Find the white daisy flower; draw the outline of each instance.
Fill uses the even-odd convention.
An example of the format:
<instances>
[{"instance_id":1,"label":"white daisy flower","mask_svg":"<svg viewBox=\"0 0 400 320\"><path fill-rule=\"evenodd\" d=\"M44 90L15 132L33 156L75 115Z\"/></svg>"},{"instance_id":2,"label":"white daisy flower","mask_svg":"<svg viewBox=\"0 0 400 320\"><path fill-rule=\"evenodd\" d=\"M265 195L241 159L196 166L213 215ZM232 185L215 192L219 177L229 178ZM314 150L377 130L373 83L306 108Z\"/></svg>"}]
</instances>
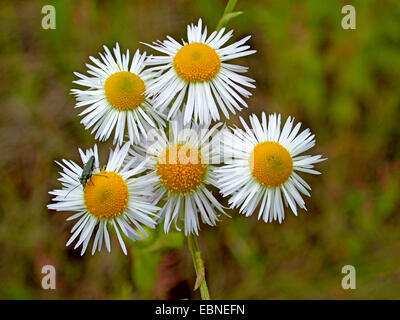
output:
<instances>
[{"instance_id":1,"label":"white daisy flower","mask_svg":"<svg viewBox=\"0 0 400 320\"><path fill-rule=\"evenodd\" d=\"M232 30L225 34L225 28L213 32L207 38L207 27L202 31L202 22L200 18L197 26L191 25L187 27L187 42L179 43L168 35L168 40L153 42L154 45L146 44L152 48L167 55L164 56L151 56L148 60L148 65L156 65L149 70L162 72L162 75L153 80L147 90L154 97L153 102L154 108L163 112L170 105L168 119L173 117L182 104L186 103L183 109L184 113L184 124L188 123L193 119L201 124L207 124L220 119L220 109L227 119L231 111L234 115L236 111L248 106L242 97L248 98L252 94L242 87L256 88L253 84L254 80L240 74L247 72L248 68L242 66L225 63L229 60L253 54L256 50L247 50L251 47L244 44L250 39L250 35L228 46L222 47L232 36Z\"/></svg>"},{"instance_id":2,"label":"white daisy flower","mask_svg":"<svg viewBox=\"0 0 400 320\"><path fill-rule=\"evenodd\" d=\"M152 217L159 208L151 204L148 198L142 196L153 192L151 187L144 179L133 177L145 170L145 163L132 169L131 164L136 160L132 158L130 162L126 160L130 144L126 143L121 149L117 146L115 150L110 152L109 160L103 170L99 170L99 160L97 146L84 152L80 148L79 150L82 161L85 165L94 158L92 175L84 185L80 183L83 168L74 162L63 159L62 163L57 163L62 169L60 181L62 185L62 189L56 189L48 193L55 196L52 200L57 203L47 205L48 209L60 211L76 211L74 215L70 216L67 220L79 219L71 230L72 234L66 245L68 246L76 239L75 249L82 245L81 256L85 251L93 234L95 234L92 249L92 255L96 250L101 251L103 240L108 251L111 250L108 226L112 225L116 232L120 244L124 253L127 254L127 250L119 230L133 241L142 238L142 234L148 236L142 225L155 229L156 224Z\"/></svg>"},{"instance_id":3,"label":"white daisy flower","mask_svg":"<svg viewBox=\"0 0 400 320\"><path fill-rule=\"evenodd\" d=\"M244 120L240 118L245 131L236 127L232 131L226 130L223 134L223 154L228 158L225 165L216 170L218 185L223 196L230 196L229 203L232 208L240 207L239 212L251 216L260 204L258 219L262 217L265 222L277 220L281 223L285 216L284 205L289 206L295 215L297 215L297 205L306 210L305 203L301 195L310 196L310 186L296 172L305 172L313 174L320 174L320 172L313 170L314 164L323 161L320 155L313 156L300 154L315 146L314 135L307 129L298 134L302 123L298 123L293 129L294 119L289 116L281 132L281 116L274 114L269 116L268 122L264 112L261 123L255 115L250 116L251 129L248 127Z\"/></svg>"},{"instance_id":4,"label":"white daisy flower","mask_svg":"<svg viewBox=\"0 0 400 320\"><path fill-rule=\"evenodd\" d=\"M219 154L214 142L217 134L217 129L222 123L216 125L209 130L207 126L201 127L196 124L183 125L183 114L179 112L175 121L169 123L169 139L163 131L155 132L153 143L149 144L145 149L135 146L130 150L137 158L137 153L147 158L148 168L150 172L143 177L148 183L155 185L154 204L160 203L159 221L164 221L164 229L166 233L170 231L170 227L173 221L176 229L181 230L177 224L179 220L184 220L184 229L185 235L192 234L198 234L200 228L199 221L199 215L202 222L211 226L215 226L218 220L217 211L224 213L223 208L208 188L216 185L214 172L215 168L211 163L218 161Z\"/></svg>"},{"instance_id":5,"label":"white daisy flower","mask_svg":"<svg viewBox=\"0 0 400 320\"><path fill-rule=\"evenodd\" d=\"M71 93L78 99L75 108L86 107L79 115L84 117L81 121L87 130L92 128L91 133L96 132L95 138L104 141L108 139L114 130L115 131L113 143L122 144L126 130L132 144L140 142L141 136L146 137L148 130L165 125L161 115L155 111L146 97L145 92L150 80L154 75L153 71L145 70L146 53L140 54L138 49L130 62L129 49L125 54L121 54L118 42L113 50L114 56L106 46L104 46L105 54L100 53L101 60L93 57L89 58L95 65L86 64L89 76L78 73L73 73L80 79L72 82L77 84L89 88L85 90L72 89Z\"/></svg>"}]
</instances>

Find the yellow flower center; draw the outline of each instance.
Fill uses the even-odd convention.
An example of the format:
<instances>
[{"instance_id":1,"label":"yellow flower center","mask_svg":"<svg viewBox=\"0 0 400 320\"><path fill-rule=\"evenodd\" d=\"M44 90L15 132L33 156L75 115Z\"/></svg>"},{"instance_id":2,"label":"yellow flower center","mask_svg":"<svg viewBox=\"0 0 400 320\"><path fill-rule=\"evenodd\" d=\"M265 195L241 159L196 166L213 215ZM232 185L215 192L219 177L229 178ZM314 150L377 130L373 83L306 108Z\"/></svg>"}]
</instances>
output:
<instances>
[{"instance_id":1,"label":"yellow flower center","mask_svg":"<svg viewBox=\"0 0 400 320\"><path fill-rule=\"evenodd\" d=\"M114 172L101 171L92 176L84 188L84 201L86 209L90 214L99 218L110 219L121 215L126 208L129 196L128 188L126 183L120 175Z\"/></svg>"},{"instance_id":2,"label":"yellow flower center","mask_svg":"<svg viewBox=\"0 0 400 320\"><path fill-rule=\"evenodd\" d=\"M144 94L145 90L145 85L143 81L140 77L133 73L126 71L122 71L113 74L107 78L104 86L106 98L113 107L119 110L131 110L135 108L142 103L145 98Z\"/></svg>"},{"instance_id":3,"label":"yellow flower center","mask_svg":"<svg viewBox=\"0 0 400 320\"><path fill-rule=\"evenodd\" d=\"M176 145L166 148L159 158L157 165L157 173L160 177L161 182L164 187L170 191L178 193L187 193L193 191L202 183L205 178L207 169L207 165L202 163L201 153L195 148L181 144Z\"/></svg>"},{"instance_id":4,"label":"yellow flower center","mask_svg":"<svg viewBox=\"0 0 400 320\"><path fill-rule=\"evenodd\" d=\"M261 184L270 187L276 187L281 185L288 180L293 170L293 161L291 155L283 146L276 142L264 142L257 144L251 153L249 160L249 165L255 179Z\"/></svg>"},{"instance_id":5,"label":"yellow flower center","mask_svg":"<svg viewBox=\"0 0 400 320\"><path fill-rule=\"evenodd\" d=\"M174 58L174 67L178 75L185 80L189 82L204 81L212 79L218 72L221 66L221 62L219 57L215 50L209 46L203 43L190 43L192 44L187 44L178 51Z\"/></svg>"}]
</instances>

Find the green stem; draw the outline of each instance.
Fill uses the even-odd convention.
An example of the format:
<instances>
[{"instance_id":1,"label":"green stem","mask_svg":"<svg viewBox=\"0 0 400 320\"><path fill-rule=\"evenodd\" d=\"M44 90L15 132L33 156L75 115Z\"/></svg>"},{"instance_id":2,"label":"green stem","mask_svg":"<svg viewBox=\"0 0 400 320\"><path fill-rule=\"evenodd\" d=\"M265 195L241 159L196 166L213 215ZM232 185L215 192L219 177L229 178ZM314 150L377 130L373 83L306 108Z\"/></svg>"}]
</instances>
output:
<instances>
[{"instance_id":1,"label":"green stem","mask_svg":"<svg viewBox=\"0 0 400 320\"><path fill-rule=\"evenodd\" d=\"M193 260L194 267L196 272L196 281L194 290L200 288L200 292L202 300L211 300L206 281L205 276L205 271L204 264L199 247L196 235L188 234L188 246L192 256Z\"/></svg>"},{"instance_id":2,"label":"green stem","mask_svg":"<svg viewBox=\"0 0 400 320\"><path fill-rule=\"evenodd\" d=\"M229 0L225 8L224 12L217 25L216 31L217 30L218 31L227 24L230 20L242 14L242 12L233 12L238 0Z\"/></svg>"},{"instance_id":3,"label":"green stem","mask_svg":"<svg viewBox=\"0 0 400 320\"><path fill-rule=\"evenodd\" d=\"M234 9L236 5L238 0L229 0L224 11L224 14L227 14L233 12Z\"/></svg>"}]
</instances>

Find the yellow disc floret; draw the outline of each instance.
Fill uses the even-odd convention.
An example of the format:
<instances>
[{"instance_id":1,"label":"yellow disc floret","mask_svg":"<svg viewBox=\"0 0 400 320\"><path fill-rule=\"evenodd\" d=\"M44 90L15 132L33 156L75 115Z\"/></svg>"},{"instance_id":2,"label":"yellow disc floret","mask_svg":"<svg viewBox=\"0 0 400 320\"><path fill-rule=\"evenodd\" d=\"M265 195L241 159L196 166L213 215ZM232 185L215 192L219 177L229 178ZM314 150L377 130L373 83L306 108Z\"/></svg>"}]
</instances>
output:
<instances>
[{"instance_id":1,"label":"yellow disc floret","mask_svg":"<svg viewBox=\"0 0 400 320\"><path fill-rule=\"evenodd\" d=\"M219 56L213 48L203 43L190 43L182 47L177 53L174 58L174 67L178 75L185 80L189 82L206 81L211 79L216 76L221 66L221 61Z\"/></svg>"},{"instance_id":2,"label":"yellow disc floret","mask_svg":"<svg viewBox=\"0 0 400 320\"><path fill-rule=\"evenodd\" d=\"M120 175L114 172L101 171L101 172L94 174L86 184L84 191L84 201L86 209L90 214L99 218L108 219L120 216L126 208L129 196L128 188L126 183Z\"/></svg>"},{"instance_id":3,"label":"yellow disc floret","mask_svg":"<svg viewBox=\"0 0 400 320\"><path fill-rule=\"evenodd\" d=\"M179 144L166 148L159 158L157 165L157 173L160 177L161 182L164 187L170 191L178 193L188 193L195 190L205 179L207 169L207 165L202 163L201 153L196 148L181 144Z\"/></svg>"},{"instance_id":4,"label":"yellow disc floret","mask_svg":"<svg viewBox=\"0 0 400 320\"><path fill-rule=\"evenodd\" d=\"M251 153L249 160L249 165L253 175L260 184L270 187L276 187L281 185L287 181L293 170L293 161L289 151L277 142L263 142L258 144L257 144Z\"/></svg>"},{"instance_id":5,"label":"yellow disc floret","mask_svg":"<svg viewBox=\"0 0 400 320\"><path fill-rule=\"evenodd\" d=\"M140 77L133 73L126 71L122 71L113 74L107 78L104 86L106 98L113 107L119 110L131 110L135 108L142 103L145 98L144 94L145 90L145 85L143 81Z\"/></svg>"}]
</instances>

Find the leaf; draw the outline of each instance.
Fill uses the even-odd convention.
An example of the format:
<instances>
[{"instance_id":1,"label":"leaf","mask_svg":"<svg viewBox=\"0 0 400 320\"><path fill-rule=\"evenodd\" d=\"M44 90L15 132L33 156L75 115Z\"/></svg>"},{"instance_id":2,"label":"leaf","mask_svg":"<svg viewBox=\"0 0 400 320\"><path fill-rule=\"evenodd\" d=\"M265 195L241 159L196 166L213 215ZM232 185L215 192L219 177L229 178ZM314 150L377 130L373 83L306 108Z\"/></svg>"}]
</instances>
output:
<instances>
[{"instance_id":1,"label":"leaf","mask_svg":"<svg viewBox=\"0 0 400 320\"><path fill-rule=\"evenodd\" d=\"M225 14L222 16L218 24L217 30L219 30L227 25L229 21L238 16L242 14L244 12L240 11L236 11L238 12L233 12Z\"/></svg>"},{"instance_id":2,"label":"leaf","mask_svg":"<svg viewBox=\"0 0 400 320\"><path fill-rule=\"evenodd\" d=\"M196 271L197 275L195 284L194 289L194 291L198 289L204 279L205 275L205 271L203 261L201 257L201 253L200 252L196 252L195 260L196 266Z\"/></svg>"}]
</instances>

